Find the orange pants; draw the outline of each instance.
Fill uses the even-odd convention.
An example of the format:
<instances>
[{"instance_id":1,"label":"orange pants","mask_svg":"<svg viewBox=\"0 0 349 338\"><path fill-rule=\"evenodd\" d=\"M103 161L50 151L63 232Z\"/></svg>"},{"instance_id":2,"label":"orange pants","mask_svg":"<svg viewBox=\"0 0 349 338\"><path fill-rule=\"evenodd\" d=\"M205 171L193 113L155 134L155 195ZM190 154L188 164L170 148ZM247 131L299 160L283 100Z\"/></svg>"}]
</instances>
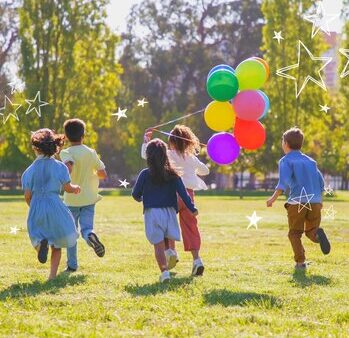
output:
<instances>
[{"instance_id":1,"label":"orange pants","mask_svg":"<svg viewBox=\"0 0 349 338\"><path fill-rule=\"evenodd\" d=\"M201 242L201 238L200 233L198 227L198 222L196 217L192 213L186 206L180 197L178 197L179 218L182 235L184 246L184 251L200 250ZM194 191L190 189L186 189L191 198L194 203Z\"/></svg>"},{"instance_id":2,"label":"orange pants","mask_svg":"<svg viewBox=\"0 0 349 338\"><path fill-rule=\"evenodd\" d=\"M303 232L312 242L318 243L316 236L316 233L319 228L321 221L321 212L322 204L318 203L311 203L311 210L304 208L299 212L298 211L299 205L291 205L286 203L285 207L287 210L288 215L289 231L288 236L292 246L294 254L294 258L297 263L304 263L305 259L305 251L301 239Z\"/></svg>"}]
</instances>

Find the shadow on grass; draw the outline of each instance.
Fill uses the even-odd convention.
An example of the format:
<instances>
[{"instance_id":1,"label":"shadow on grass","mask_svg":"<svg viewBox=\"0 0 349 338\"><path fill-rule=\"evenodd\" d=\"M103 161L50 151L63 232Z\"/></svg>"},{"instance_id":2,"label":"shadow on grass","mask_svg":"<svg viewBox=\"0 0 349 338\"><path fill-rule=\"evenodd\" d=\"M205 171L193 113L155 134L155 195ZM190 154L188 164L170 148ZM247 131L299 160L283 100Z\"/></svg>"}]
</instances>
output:
<instances>
[{"instance_id":1,"label":"shadow on grass","mask_svg":"<svg viewBox=\"0 0 349 338\"><path fill-rule=\"evenodd\" d=\"M36 296L42 293L55 294L61 289L67 286L71 286L80 284L84 283L86 279L86 275L78 275L72 276L66 273L62 273L53 280L43 282L36 280L31 283L20 283L14 284L4 290L0 291L0 301L4 301L8 298L19 298L29 296Z\"/></svg>"},{"instance_id":2,"label":"shadow on grass","mask_svg":"<svg viewBox=\"0 0 349 338\"><path fill-rule=\"evenodd\" d=\"M321 275L307 275L307 272L303 270L295 270L292 277L291 282L292 283L299 287L305 287L313 285L324 285L322 286L330 285L332 282L331 278L326 277Z\"/></svg>"},{"instance_id":3,"label":"shadow on grass","mask_svg":"<svg viewBox=\"0 0 349 338\"><path fill-rule=\"evenodd\" d=\"M265 294L256 293L252 292L235 292L224 289L217 289L205 294L204 295L204 302L209 305L222 305L226 307L235 306L256 306L267 309L276 308L281 307L281 303L276 297Z\"/></svg>"},{"instance_id":4,"label":"shadow on grass","mask_svg":"<svg viewBox=\"0 0 349 338\"><path fill-rule=\"evenodd\" d=\"M8 203L15 202L24 202L24 200L23 196L17 196L1 197L0 195L0 204L4 202Z\"/></svg>"},{"instance_id":5,"label":"shadow on grass","mask_svg":"<svg viewBox=\"0 0 349 338\"><path fill-rule=\"evenodd\" d=\"M182 277L180 278L172 278L169 283L163 284L159 282L150 284L141 285L135 284L137 285L126 285L124 290L134 296L147 296L159 294L164 293L175 290L183 286L188 285L193 281L193 277Z\"/></svg>"}]
</instances>

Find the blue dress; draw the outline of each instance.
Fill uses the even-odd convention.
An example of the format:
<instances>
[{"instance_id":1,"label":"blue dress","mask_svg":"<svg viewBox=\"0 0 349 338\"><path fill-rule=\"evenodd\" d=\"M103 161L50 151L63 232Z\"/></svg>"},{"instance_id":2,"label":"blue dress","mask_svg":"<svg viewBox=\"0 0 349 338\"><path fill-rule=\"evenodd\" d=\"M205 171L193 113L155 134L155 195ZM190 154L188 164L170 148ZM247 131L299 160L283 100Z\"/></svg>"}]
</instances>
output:
<instances>
[{"instance_id":1,"label":"blue dress","mask_svg":"<svg viewBox=\"0 0 349 338\"><path fill-rule=\"evenodd\" d=\"M28 233L33 246L36 247L42 239L47 239L49 244L54 246L55 248L70 247L74 246L78 237L78 233L75 226L74 219L69 209L62 201L60 197L60 193L62 185L70 182L70 177L68 169L63 163L52 158L40 156L26 170L22 176L22 189L31 191L32 195L27 223Z\"/></svg>"}]
</instances>

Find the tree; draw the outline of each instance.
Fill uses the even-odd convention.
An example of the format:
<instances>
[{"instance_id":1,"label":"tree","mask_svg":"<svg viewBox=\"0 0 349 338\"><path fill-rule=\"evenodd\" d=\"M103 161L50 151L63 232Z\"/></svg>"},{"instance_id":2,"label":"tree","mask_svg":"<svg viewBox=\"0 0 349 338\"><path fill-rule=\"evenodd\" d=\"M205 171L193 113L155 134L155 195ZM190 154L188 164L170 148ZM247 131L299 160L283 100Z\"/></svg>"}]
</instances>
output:
<instances>
[{"instance_id":1,"label":"tree","mask_svg":"<svg viewBox=\"0 0 349 338\"><path fill-rule=\"evenodd\" d=\"M323 105L328 102L329 98L325 91L310 81L301 94L296 98L294 87L295 83L289 79L283 78L275 75L278 69L297 63L298 43L300 39L314 56L322 56L328 47L320 33L311 39L312 24L303 19L302 14L314 11L313 1L307 0L264 0L262 6L265 22L263 29L263 43L262 48L264 56L271 68L271 78L268 83L265 90L271 100L271 110L265 121L268 136L265 148L257 162L258 167L263 168L265 172L275 171L278 160L282 154L280 145L282 133L290 127L297 126L303 129L306 136L304 150L310 154L321 160L317 145L322 145L319 149L326 149L323 143L324 139L321 130L325 131L325 125L330 123L330 117L324 117L324 113L320 112L319 104ZM307 74L314 74L312 59L305 57L299 68L295 69L296 73L290 74L296 77L299 87ZM282 31L284 39L280 44L273 37L275 31Z\"/></svg>"},{"instance_id":2,"label":"tree","mask_svg":"<svg viewBox=\"0 0 349 338\"><path fill-rule=\"evenodd\" d=\"M9 61L15 45L18 39L18 30L17 26L18 22L16 12L17 0L9 0L7 1L2 1L0 4L0 88L2 88L0 95L0 103L2 103L4 99L4 94L8 94L11 90L8 84L8 77L6 73L6 66Z\"/></svg>"},{"instance_id":3,"label":"tree","mask_svg":"<svg viewBox=\"0 0 349 338\"><path fill-rule=\"evenodd\" d=\"M116 131L115 141L110 146L115 154L124 159L128 164L117 172L129 172L128 168L132 168L132 172L143 165L139 160L139 150L144 129L154 125L204 108L210 101L206 91L206 77L210 69L217 64L226 63L235 66L244 59L258 54L261 41L262 18L259 1L255 0L228 1L208 0L201 1L167 0L162 1L144 0L140 4L133 6L128 18L127 32L122 36L122 53L120 61L124 69L122 76L124 89L117 98L117 102L123 107L128 107L130 115L123 131ZM189 118L182 122L192 127L204 143L214 132L206 127L200 115L195 118ZM137 99L146 97L150 105L145 109L132 109ZM162 128L168 132L174 125ZM144 119L140 124L139 118Z\"/></svg>"},{"instance_id":4,"label":"tree","mask_svg":"<svg viewBox=\"0 0 349 338\"><path fill-rule=\"evenodd\" d=\"M349 189L349 148L348 139L349 121L347 117L349 102L349 75L340 79L340 107L342 114L337 114L339 115L333 132L336 139L337 167L339 172L341 172L343 179L343 189ZM343 4L343 13L342 13L345 24L343 28L342 49L349 49L349 1L347 0ZM340 63L340 73L347 67L349 61L347 57L341 54Z\"/></svg>"},{"instance_id":5,"label":"tree","mask_svg":"<svg viewBox=\"0 0 349 338\"><path fill-rule=\"evenodd\" d=\"M23 158L28 162L27 154L31 154L28 139L30 135L30 131L44 127L61 130L64 120L69 117L78 117L87 121L88 128L87 143L96 144L98 128L110 125L110 115L116 109L115 97L121 85L119 78L122 69L116 60L115 51L119 38L110 31L105 21L107 0L96 0L90 1L80 0L64 1L52 0L24 0L20 9L20 26L19 33L21 41L21 59L20 74L26 85L25 95L26 99L33 99L39 91L42 100L50 104L42 108L41 118L35 111L28 115L24 115L28 105L22 100L23 105L20 116L20 123L12 119L1 129L15 142L3 144L3 159L13 152L5 151L10 147L18 148Z\"/></svg>"}]
</instances>

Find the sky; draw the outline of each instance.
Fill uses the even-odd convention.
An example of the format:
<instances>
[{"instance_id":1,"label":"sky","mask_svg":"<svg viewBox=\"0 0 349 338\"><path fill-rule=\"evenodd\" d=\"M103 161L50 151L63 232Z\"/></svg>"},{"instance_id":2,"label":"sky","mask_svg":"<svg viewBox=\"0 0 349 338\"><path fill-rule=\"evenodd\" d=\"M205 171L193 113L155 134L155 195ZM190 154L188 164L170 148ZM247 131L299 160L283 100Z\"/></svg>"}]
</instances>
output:
<instances>
[{"instance_id":1,"label":"sky","mask_svg":"<svg viewBox=\"0 0 349 338\"><path fill-rule=\"evenodd\" d=\"M129 12L132 5L137 4L141 2L141 0L110 0L110 4L108 8L108 22L111 27L115 30L119 32L124 32L126 28L127 16ZM326 14L335 14L340 13L342 6L342 0L323 0L323 3ZM330 23L330 30L332 31L341 32L342 23L340 19L337 19Z\"/></svg>"}]
</instances>

